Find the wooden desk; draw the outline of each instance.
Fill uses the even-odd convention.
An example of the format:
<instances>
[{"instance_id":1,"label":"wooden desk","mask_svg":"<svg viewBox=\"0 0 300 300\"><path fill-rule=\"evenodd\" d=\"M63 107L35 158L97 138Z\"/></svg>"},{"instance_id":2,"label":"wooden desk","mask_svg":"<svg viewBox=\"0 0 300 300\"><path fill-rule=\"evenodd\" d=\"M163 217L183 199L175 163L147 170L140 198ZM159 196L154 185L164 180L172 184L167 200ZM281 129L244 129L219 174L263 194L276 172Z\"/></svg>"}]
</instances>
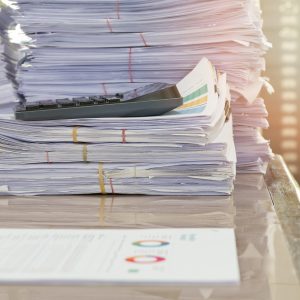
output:
<instances>
[{"instance_id":1,"label":"wooden desk","mask_svg":"<svg viewBox=\"0 0 300 300\"><path fill-rule=\"evenodd\" d=\"M168 197L124 196L82 196L50 197L0 197L0 227L5 228L151 228L174 227L235 227L236 231L240 269L242 280L240 286L83 286L0 286L0 300L100 300L198 300L204 299L215 300L228 299L244 300L267 300L271 299L282 300L300 300L300 286L296 275L300 273L300 229L300 205L296 186L285 167L281 158L277 157L270 167L266 177L259 175L241 175L237 176L235 192L232 197Z\"/></svg>"}]
</instances>

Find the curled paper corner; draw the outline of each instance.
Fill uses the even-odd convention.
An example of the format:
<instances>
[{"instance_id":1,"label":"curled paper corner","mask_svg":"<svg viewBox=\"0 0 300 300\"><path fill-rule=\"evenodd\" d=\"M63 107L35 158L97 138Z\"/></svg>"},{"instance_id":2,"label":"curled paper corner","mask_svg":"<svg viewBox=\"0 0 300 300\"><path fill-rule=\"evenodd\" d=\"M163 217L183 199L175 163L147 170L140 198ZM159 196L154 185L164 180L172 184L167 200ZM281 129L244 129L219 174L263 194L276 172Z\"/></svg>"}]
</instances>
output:
<instances>
[{"instance_id":1,"label":"curled paper corner","mask_svg":"<svg viewBox=\"0 0 300 300\"><path fill-rule=\"evenodd\" d=\"M274 94L275 91L273 86L271 85L269 81L271 80L267 77L260 77L260 79L263 84L263 85L267 91L270 95Z\"/></svg>"},{"instance_id":2,"label":"curled paper corner","mask_svg":"<svg viewBox=\"0 0 300 300\"><path fill-rule=\"evenodd\" d=\"M246 47L250 47L250 42L245 41L241 40L236 40L238 39L232 41L234 42L241 45Z\"/></svg>"},{"instance_id":3,"label":"curled paper corner","mask_svg":"<svg viewBox=\"0 0 300 300\"><path fill-rule=\"evenodd\" d=\"M273 48L273 44L272 43L268 41L266 37L264 37L264 39L263 43L267 48L272 49Z\"/></svg>"},{"instance_id":4,"label":"curled paper corner","mask_svg":"<svg viewBox=\"0 0 300 300\"><path fill-rule=\"evenodd\" d=\"M261 90L264 83L262 79L261 81L261 78L256 78L256 79L249 81L249 82L248 86L243 89L241 89L231 88L232 91L234 91L240 95L250 104L252 104L258 96Z\"/></svg>"},{"instance_id":5,"label":"curled paper corner","mask_svg":"<svg viewBox=\"0 0 300 300\"><path fill-rule=\"evenodd\" d=\"M8 193L9 191L9 189L7 185L1 185L0 188L0 194L3 193Z\"/></svg>"},{"instance_id":6,"label":"curled paper corner","mask_svg":"<svg viewBox=\"0 0 300 300\"><path fill-rule=\"evenodd\" d=\"M2 6L3 7L8 7L15 10L18 9L18 5L13 1L9 0L0 0L0 10Z\"/></svg>"}]
</instances>

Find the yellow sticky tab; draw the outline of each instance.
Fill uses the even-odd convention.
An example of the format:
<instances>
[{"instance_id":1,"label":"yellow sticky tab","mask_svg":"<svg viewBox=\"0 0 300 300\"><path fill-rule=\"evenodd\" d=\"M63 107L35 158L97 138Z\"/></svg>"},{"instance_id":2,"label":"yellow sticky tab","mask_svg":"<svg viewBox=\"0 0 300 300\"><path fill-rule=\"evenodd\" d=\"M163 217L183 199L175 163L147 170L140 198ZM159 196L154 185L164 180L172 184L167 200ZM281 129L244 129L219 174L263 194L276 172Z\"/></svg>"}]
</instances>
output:
<instances>
[{"instance_id":1,"label":"yellow sticky tab","mask_svg":"<svg viewBox=\"0 0 300 300\"><path fill-rule=\"evenodd\" d=\"M136 179L137 175L137 169L135 165L134 167L134 176Z\"/></svg>"},{"instance_id":2,"label":"yellow sticky tab","mask_svg":"<svg viewBox=\"0 0 300 300\"><path fill-rule=\"evenodd\" d=\"M74 127L72 131L73 144L74 143L78 143L78 127Z\"/></svg>"},{"instance_id":3,"label":"yellow sticky tab","mask_svg":"<svg viewBox=\"0 0 300 300\"><path fill-rule=\"evenodd\" d=\"M102 194L106 194L105 186L104 181L103 165L103 163L99 163L99 167L98 171L99 181L100 190Z\"/></svg>"},{"instance_id":4,"label":"yellow sticky tab","mask_svg":"<svg viewBox=\"0 0 300 300\"><path fill-rule=\"evenodd\" d=\"M88 151L87 146L85 143L83 146L82 153L82 157L84 162L87 162L88 160Z\"/></svg>"}]
</instances>

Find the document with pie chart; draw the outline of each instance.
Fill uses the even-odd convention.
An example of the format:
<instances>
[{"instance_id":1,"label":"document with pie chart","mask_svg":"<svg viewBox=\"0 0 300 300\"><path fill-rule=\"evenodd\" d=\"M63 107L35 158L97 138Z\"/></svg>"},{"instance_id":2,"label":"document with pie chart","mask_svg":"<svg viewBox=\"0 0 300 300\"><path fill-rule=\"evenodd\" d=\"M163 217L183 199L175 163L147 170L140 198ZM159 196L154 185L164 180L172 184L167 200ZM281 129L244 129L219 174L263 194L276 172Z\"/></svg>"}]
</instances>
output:
<instances>
[{"instance_id":1,"label":"document with pie chart","mask_svg":"<svg viewBox=\"0 0 300 300\"><path fill-rule=\"evenodd\" d=\"M34 282L71 284L86 283L104 284L108 283L123 283L127 284L142 283L149 283L170 284L174 283L191 284L197 283L210 284L216 283L237 284L240 280L234 229L230 228L192 228L184 229L139 229L117 230L90 230L0 229L0 283L30 283Z\"/></svg>"}]
</instances>

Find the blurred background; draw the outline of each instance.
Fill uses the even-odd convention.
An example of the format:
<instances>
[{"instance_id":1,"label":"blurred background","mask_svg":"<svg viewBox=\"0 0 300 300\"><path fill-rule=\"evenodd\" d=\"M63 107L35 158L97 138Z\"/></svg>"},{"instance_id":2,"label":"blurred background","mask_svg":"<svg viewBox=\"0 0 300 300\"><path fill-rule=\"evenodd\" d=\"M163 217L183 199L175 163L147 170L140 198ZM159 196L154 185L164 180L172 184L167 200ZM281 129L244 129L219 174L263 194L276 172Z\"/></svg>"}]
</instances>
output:
<instances>
[{"instance_id":1,"label":"blurred background","mask_svg":"<svg viewBox=\"0 0 300 300\"><path fill-rule=\"evenodd\" d=\"M299 119L300 115L300 89L299 85L300 65L300 47L299 43L300 27L300 0L261 0L261 6L263 14L264 24L264 30L269 40L273 45L273 49L267 54L267 71L265 76L270 78L271 82L275 89L275 94L271 95L263 93L269 113L270 129L264 133L266 138L270 139L273 151L277 154L282 154L291 171L300 183L300 123Z\"/></svg>"}]
</instances>

